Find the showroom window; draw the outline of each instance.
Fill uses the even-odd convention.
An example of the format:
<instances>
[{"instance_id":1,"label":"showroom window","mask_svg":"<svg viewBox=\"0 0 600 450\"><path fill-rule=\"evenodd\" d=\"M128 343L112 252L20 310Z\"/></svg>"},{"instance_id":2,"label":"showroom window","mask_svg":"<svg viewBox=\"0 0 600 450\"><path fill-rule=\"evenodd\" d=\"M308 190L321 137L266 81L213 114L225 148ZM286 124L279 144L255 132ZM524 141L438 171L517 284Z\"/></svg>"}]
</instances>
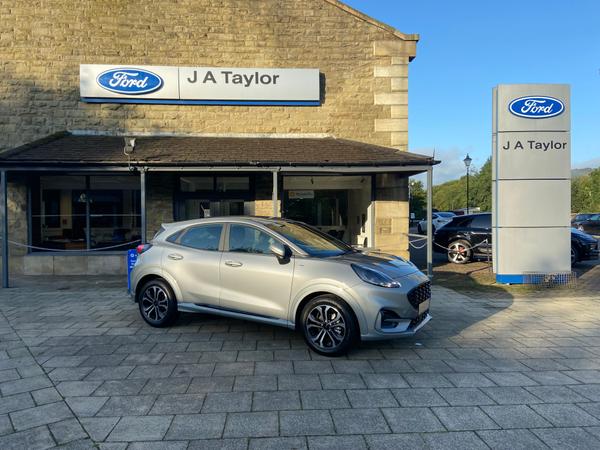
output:
<instances>
[{"instance_id":1,"label":"showroom window","mask_svg":"<svg viewBox=\"0 0 600 450\"><path fill-rule=\"evenodd\" d=\"M39 176L31 193L31 244L37 248L32 251L73 250L87 250L91 249L117 251L132 248L139 244L141 237L141 219L139 178L134 176L120 175L68 175L52 176Z\"/></svg>"}]
</instances>

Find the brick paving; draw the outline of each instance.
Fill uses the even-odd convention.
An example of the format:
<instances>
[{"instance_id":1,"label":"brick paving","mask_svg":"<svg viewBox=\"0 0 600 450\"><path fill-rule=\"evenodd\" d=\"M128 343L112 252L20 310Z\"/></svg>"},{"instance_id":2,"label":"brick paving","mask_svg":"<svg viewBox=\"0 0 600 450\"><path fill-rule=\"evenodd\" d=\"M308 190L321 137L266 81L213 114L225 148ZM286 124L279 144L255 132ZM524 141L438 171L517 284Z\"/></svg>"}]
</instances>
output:
<instances>
[{"instance_id":1,"label":"brick paving","mask_svg":"<svg viewBox=\"0 0 600 450\"><path fill-rule=\"evenodd\" d=\"M358 449L488 449L600 448L600 292L588 291L585 295L552 297L551 289L544 298L486 298L463 295L434 285L432 307L433 321L414 338L364 344L345 357L332 359L309 352L297 332L241 321L198 315L183 315L175 327L159 330L148 327L141 319L135 305L126 297L120 278L20 279L16 288L0 291L0 449L90 448L115 449L303 449L347 448Z\"/></svg>"}]
</instances>

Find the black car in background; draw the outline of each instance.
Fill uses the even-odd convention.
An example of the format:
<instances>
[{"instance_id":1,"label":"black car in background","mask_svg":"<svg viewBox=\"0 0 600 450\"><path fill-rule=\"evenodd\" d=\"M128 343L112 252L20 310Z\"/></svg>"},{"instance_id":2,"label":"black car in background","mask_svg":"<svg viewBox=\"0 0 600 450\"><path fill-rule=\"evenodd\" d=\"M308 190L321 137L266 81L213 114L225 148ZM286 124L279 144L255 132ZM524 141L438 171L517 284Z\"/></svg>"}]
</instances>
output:
<instances>
[{"instance_id":1,"label":"black car in background","mask_svg":"<svg viewBox=\"0 0 600 450\"><path fill-rule=\"evenodd\" d=\"M475 259L491 257L492 246L491 213L482 213L455 217L447 224L434 233L434 251L446 254L451 263L463 264ZM574 264L579 261L597 259L599 255L598 240L582 231L571 228L571 263Z\"/></svg>"},{"instance_id":2,"label":"black car in background","mask_svg":"<svg viewBox=\"0 0 600 450\"><path fill-rule=\"evenodd\" d=\"M571 223L572 227L584 232L594 235L600 235L600 213L587 214L579 214L575 216Z\"/></svg>"}]
</instances>

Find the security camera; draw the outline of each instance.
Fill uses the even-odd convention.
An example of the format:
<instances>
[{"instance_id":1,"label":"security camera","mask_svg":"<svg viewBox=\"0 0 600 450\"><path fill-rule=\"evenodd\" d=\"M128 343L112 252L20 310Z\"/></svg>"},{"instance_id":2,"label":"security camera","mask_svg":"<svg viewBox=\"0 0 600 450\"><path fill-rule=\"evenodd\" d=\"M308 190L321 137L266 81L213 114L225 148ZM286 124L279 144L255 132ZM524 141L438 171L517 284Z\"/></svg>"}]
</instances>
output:
<instances>
[{"instance_id":1,"label":"security camera","mask_svg":"<svg viewBox=\"0 0 600 450\"><path fill-rule=\"evenodd\" d=\"M129 155L134 152L136 138L133 138L125 137L124 140L124 151L125 155Z\"/></svg>"}]
</instances>

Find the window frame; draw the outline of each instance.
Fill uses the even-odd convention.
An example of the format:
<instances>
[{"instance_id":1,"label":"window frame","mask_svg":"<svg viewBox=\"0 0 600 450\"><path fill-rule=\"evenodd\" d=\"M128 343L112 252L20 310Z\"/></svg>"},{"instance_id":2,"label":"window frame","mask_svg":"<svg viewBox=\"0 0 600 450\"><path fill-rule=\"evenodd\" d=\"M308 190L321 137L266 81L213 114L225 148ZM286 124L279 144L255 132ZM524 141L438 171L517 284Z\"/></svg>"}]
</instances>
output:
<instances>
[{"instance_id":1,"label":"window frame","mask_svg":"<svg viewBox=\"0 0 600 450\"><path fill-rule=\"evenodd\" d=\"M41 213L43 193L41 182L41 177L81 177L86 181L83 188L70 189L71 191L80 190L85 196L85 225L84 229L85 239L85 248L74 250L50 249L40 250L28 248L27 255L60 255L77 256L94 254L99 255L121 255L139 245L140 240L130 248L117 248L106 250L92 245L92 220L94 215L91 211L91 195L96 191L105 190L98 188L94 189L90 186L92 177L104 177L127 176L138 179L133 175L128 175L120 172L74 171L49 171L28 177L27 190L27 242L29 246L41 246L34 242L40 238L39 232L34 231L34 217L39 218L41 227ZM133 204L137 204L141 209L141 185L140 188L128 188L120 190L138 191L138 199ZM141 211L133 221L139 221L141 231Z\"/></svg>"},{"instance_id":2,"label":"window frame","mask_svg":"<svg viewBox=\"0 0 600 450\"><path fill-rule=\"evenodd\" d=\"M223 252L224 240L226 233L226 224L221 222L211 222L213 223L208 223L193 225L187 227L179 230L174 233L172 233L169 237L165 239L165 242L173 244L188 249L197 251L214 252ZM210 226L221 226L221 231L219 240L218 245L216 250L208 249L204 249L198 248L183 244L181 240L190 230L203 227L207 227ZM178 234L177 238L173 241L167 241L170 237Z\"/></svg>"},{"instance_id":3,"label":"window frame","mask_svg":"<svg viewBox=\"0 0 600 450\"><path fill-rule=\"evenodd\" d=\"M237 225L252 228L269 236L276 241L289 248L294 255L295 253L291 246L274 233L269 230L266 230L260 227L253 224L232 222L226 224L227 226L225 238L223 242L223 252L244 255L271 256L275 256L272 252L264 253L250 253L234 251L230 250L229 245L229 241L231 226Z\"/></svg>"}]
</instances>

